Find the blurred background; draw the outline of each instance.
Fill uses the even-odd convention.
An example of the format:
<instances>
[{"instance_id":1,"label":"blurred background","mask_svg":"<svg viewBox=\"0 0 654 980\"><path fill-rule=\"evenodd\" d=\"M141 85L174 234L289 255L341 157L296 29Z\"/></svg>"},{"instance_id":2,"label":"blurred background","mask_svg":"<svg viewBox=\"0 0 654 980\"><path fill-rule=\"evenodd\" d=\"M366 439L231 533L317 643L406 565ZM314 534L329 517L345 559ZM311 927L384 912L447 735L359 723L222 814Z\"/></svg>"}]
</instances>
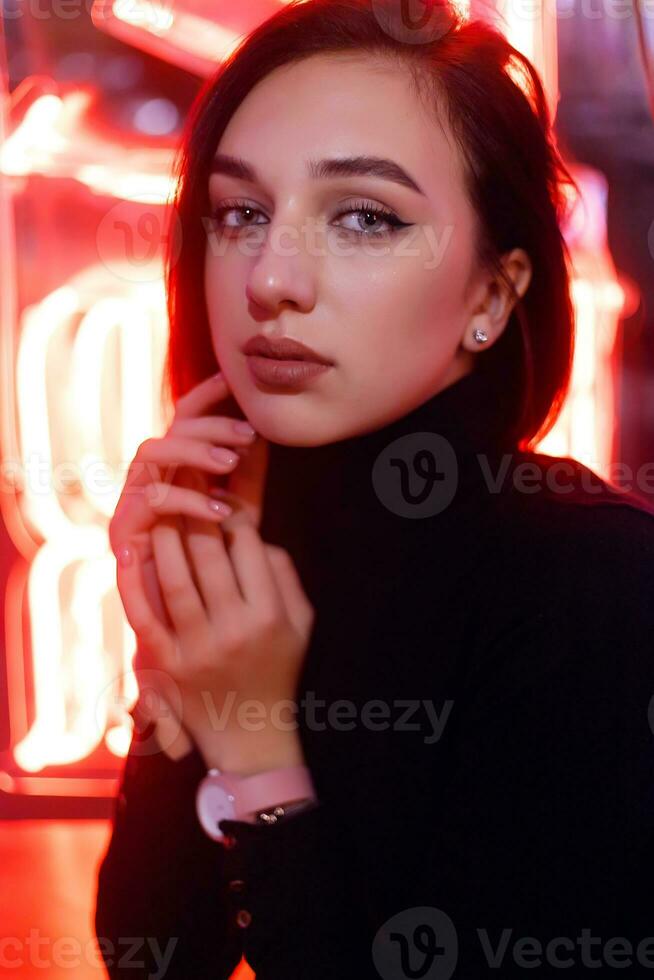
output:
<instances>
[{"instance_id":1,"label":"blurred background","mask_svg":"<svg viewBox=\"0 0 654 980\"><path fill-rule=\"evenodd\" d=\"M36 925L49 937L67 935L91 943L96 866L105 847L119 773L130 742L136 683L130 667L135 644L118 598L106 529L123 482L116 475L144 438L164 432L159 397L167 328L162 274L173 157L189 107L203 82L245 33L276 11L284 0L0 0L0 460L0 596L0 875L4 935L25 938ZM471 0L464 12L493 20L539 69L548 93L560 148L583 193L564 230L574 261L573 296L577 314L577 348L571 392L560 420L539 448L554 455L572 455L654 504L654 280L654 12L638 0L532 0L476 4ZM73 975L104 975L92 956L84 956ZM37 971L27 956L11 975L30 976ZM52 963L48 977L72 973Z\"/></svg>"}]
</instances>

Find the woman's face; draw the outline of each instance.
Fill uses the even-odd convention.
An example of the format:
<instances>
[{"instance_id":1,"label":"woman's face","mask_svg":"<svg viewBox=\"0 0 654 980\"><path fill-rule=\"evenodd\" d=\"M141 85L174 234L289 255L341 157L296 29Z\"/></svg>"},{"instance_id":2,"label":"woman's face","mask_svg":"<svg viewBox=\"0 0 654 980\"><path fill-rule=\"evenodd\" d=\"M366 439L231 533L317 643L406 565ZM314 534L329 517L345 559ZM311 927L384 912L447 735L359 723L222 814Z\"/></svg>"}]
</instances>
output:
<instances>
[{"instance_id":1,"label":"woman's face","mask_svg":"<svg viewBox=\"0 0 654 980\"><path fill-rule=\"evenodd\" d=\"M319 445L373 430L403 415L471 370L476 356L462 345L483 294L484 279L474 265L475 215L464 191L462 163L453 141L427 113L405 73L370 58L317 55L271 73L251 91L232 118L216 150L249 164L252 180L214 171L209 186L211 213L219 219L208 224L205 276L207 306L216 358L244 415L264 438L284 445ZM298 340L333 363L323 371L293 384L272 382L253 372L258 360L243 353L243 345L257 335ZM390 161L407 173L419 190L393 179L393 174L311 174L310 162L366 157ZM392 213L390 218L366 213L371 209Z\"/></svg>"}]
</instances>

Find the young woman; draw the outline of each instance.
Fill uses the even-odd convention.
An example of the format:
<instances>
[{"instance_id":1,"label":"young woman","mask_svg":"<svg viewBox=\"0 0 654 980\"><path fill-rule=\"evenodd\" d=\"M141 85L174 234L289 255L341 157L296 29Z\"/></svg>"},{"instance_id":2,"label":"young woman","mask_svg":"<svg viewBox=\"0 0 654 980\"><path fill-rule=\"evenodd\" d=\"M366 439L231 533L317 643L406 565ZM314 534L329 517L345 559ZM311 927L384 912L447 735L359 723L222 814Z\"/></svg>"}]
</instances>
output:
<instances>
[{"instance_id":1,"label":"young woman","mask_svg":"<svg viewBox=\"0 0 654 980\"><path fill-rule=\"evenodd\" d=\"M140 446L110 528L121 597L139 642L138 685L155 690L166 712L132 738L107 851L99 869L95 925L109 974L228 978L244 954L258 979L522 976L529 967L546 976L616 965L632 974L653 964L648 892L654 836L654 752L652 747L654 515L639 499L576 462L533 452L556 418L569 382L573 335L569 264L560 228L569 177L554 147L542 86L531 64L490 27L432 2L417 24L399 16L405 6L365 0L291 2L244 40L199 94L183 145L176 210L182 233L179 257L170 250L168 382L176 412L167 434ZM271 773L268 795L253 812L218 821L218 841L201 826L195 795L210 768L239 780ZM304 775L306 791L289 796L273 780L285 770Z\"/></svg>"}]
</instances>

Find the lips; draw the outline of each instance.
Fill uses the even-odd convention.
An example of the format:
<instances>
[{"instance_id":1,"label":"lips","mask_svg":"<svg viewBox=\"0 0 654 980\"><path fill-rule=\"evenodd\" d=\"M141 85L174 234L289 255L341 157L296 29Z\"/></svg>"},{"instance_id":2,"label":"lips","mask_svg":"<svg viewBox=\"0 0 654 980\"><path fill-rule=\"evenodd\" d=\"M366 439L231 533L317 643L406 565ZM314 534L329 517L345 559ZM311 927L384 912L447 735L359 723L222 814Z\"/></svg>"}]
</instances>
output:
<instances>
[{"instance_id":1,"label":"lips","mask_svg":"<svg viewBox=\"0 0 654 980\"><path fill-rule=\"evenodd\" d=\"M302 359L287 359L283 360L255 355L247 355L247 364L253 380L268 386L280 388L295 388L304 386L326 372L330 371L333 366Z\"/></svg>"},{"instance_id":2,"label":"lips","mask_svg":"<svg viewBox=\"0 0 654 980\"><path fill-rule=\"evenodd\" d=\"M297 360L332 366L333 362L306 345L290 338L280 338L272 339L261 335L257 335L249 340L243 347L243 352L247 355L252 355L286 361L293 361Z\"/></svg>"}]
</instances>

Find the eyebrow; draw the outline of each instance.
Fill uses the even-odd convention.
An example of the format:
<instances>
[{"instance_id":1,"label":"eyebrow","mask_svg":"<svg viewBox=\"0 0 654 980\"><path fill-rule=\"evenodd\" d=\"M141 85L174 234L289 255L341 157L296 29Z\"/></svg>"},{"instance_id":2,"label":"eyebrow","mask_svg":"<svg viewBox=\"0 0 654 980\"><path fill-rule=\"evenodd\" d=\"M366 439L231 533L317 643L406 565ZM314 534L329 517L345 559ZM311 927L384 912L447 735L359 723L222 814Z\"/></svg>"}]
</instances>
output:
<instances>
[{"instance_id":1,"label":"eyebrow","mask_svg":"<svg viewBox=\"0 0 654 980\"><path fill-rule=\"evenodd\" d=\"M315 179L327 179L337 177L361 176L376 177L397 183L426 196L424 192L414 179L399 164L389 159L367 156L312 160L308 161L308 175ZM210 174L221 174L254 183L259 182L255 168L243 159L226 154L217 154L212 161Z\"/></svg>"}]
</instances>

